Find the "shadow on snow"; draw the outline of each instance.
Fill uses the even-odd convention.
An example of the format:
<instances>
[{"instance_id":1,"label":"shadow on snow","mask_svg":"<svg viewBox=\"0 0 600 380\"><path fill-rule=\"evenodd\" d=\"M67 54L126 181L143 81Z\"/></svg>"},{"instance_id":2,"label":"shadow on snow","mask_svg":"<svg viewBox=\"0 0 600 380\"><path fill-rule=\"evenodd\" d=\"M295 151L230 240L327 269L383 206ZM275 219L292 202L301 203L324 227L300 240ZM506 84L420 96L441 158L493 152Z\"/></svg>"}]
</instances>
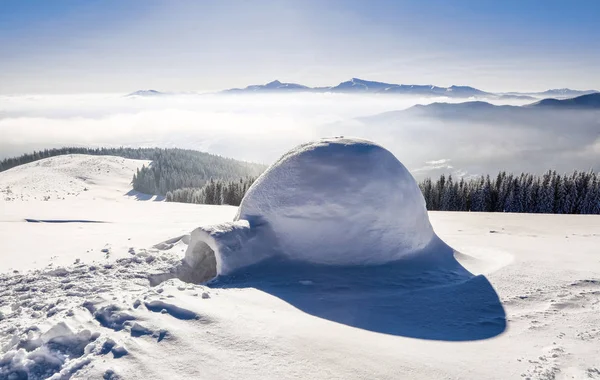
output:
<instances>
[{"instance_id":1,"label":"shadow on snow","mask_svg":"<svg viewBox=\"0 0 600 380\"><path fill-rule=\"evenodd\" d=\"M125 194L125 196L134 197L136 200L141 201L161 201L165 200L165 197L160 195L155 195L143 193L132 189Z\"/></svg>"},{"instance_id":2,"label":"shadow on snow","mask_svg":"<svg viewBox=\"0 0 600 380\"><path fill-rule=\"evenodd\" d=\"M453 250L438 239L425 254L383 265L343 267L311 264L279 260L270 260L244 268L233 274L219 277L209 284L213 288L255 288L275 296L311 315L350 326L380 333L423 339L449 341L465 341L487 339L501 334L506 328L506 315L496 292L485 276L471 274L455 259Z\"/></svg>"}]
</instances>

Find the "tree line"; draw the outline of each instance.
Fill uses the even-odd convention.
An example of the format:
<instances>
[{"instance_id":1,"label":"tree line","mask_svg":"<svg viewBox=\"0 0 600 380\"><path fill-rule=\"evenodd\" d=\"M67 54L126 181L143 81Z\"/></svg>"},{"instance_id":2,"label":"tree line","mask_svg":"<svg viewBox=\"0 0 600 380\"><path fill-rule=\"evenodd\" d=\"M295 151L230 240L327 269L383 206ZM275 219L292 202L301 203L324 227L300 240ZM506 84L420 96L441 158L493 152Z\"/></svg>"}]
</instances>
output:
<instances>
[{"instance_id":1,"label":"tree line","mask_svg":"<svg viewBox=\"0 0 600 380\"><path fill-rule=\"evenodd\" d=\"M418 184L425 199L428 210L531 213L580 214L600 214L600 176L596 173L575 171L570 174L559 174L555 171L549 171L542 175L536 175L525 173L515 175L502 171L492 180L489 175L466 179L455 180L452 176L441 175L435 182L428 178Z\"/></svg>"},{"instance_id":2,"label":"tree line","mask_svg":"<svg viewBox=\"0 0 600 380\"><path fill-rule=\"evenodd\" d=\"M166 201L175 202L203 204L220 205L230 205L239 206L245 194L256 178L254 176L231 181L210 179L202 188L189 188L189 187L167 192L166 197Z\"/></svg>"},{"instance_id":3,"label":"tree line","mask_svg":"<svg viewBox=\"0 0 600 380\"><path fill-rule=\"evenodd\" d=\"M450 175L442 175L434 181L428 177L419 183L428 210L448 211L499 212L524 213L587 214L600 214L600 177L596 172L576 172L560 175L555 171L549 171L542 175L524 173L516 175L502 171L493 180L489 175L456 180ZM212 180L201 188L186 188L167 193L167 201L190 203L239 205L245 193L256 178L248 178L235 181Z\"/></svg>"}]
</instances>

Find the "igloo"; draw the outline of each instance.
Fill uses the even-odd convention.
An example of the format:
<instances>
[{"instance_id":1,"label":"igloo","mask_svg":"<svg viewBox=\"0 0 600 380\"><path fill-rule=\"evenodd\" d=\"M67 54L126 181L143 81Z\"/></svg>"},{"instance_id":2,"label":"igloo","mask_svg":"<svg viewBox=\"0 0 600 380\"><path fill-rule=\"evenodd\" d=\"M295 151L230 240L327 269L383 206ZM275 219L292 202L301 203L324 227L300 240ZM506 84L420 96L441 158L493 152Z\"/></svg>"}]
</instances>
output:
<instances>
[{"instance_id":1,"label":"igloo","mask_svg":"<svg viewBox=\"0 0 600 380\"><path fill-rule=\"evenodd\" d=\"M328 138L300 145L284 155L258 178L243 199L233 222L193 230L184 261L190 280L203 281L270 258L319 264L344 266L384 264L421 252L435 237L420 189L411 174L393 154L381 146L367 140L344 138Z\"/></svg>"}]
</instances>

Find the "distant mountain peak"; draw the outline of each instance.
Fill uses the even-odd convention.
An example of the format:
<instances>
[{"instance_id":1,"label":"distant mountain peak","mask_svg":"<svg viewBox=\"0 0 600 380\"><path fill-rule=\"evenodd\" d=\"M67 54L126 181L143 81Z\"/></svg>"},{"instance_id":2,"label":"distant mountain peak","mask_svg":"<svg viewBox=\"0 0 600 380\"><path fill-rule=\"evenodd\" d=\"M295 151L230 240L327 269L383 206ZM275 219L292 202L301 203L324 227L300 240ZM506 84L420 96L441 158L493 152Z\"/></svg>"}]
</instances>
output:
<instances>
[{"instance_id":1,"label":"distant mountain peak","mask_svg":"<svg viewBox=\"0 0 600 380\"><path fill-rule=\"evenodd\" d=\"M475 88L470 86L456 85L452 85L448 88L451 89L468 89L475 90Z\"/></svg>"},{"instance_id":2,"label":"distant mountain peak","mask_svg":"<svg viewBox=\"0 0 600 380\"><path fill-rule=\"evenodd\" d=\"M413 110L467 110L488 109L498 107L490 103L482 101L470 101L466 102L456 103L436 102L424 105L418 104L407 109L406 111Z\"/></svg>"},{"instance_id":3,"label":"distant mountain peak","mask_svg":"<svg viewBox=\"0 0 600 380\"><path fill-rule=\"evenodd\" d=\"M244 88L235 88L222 91L228 93L238 93L249 92L253 93L260 92L276 92L280 91L284 92L297 91L302 91L311 90L309 87L302 85L294 83L290 83L282 82L276 79L272 81L265 84L259 85L250 85Z\"/></svg>"},{"instance_id":4,"label":"distant mountain peak","mask_svg":"<svg viewBox=\"0 0 600 380\"><path fill-rule=\"evenodd\" d=\"M164 95L164 93L151 89L147 89L149 90L138 90L127 95L125 96L153 96Z\"/></svg>"},{"instance_id":5,"label":"distant mountain peak","mask_svg":"<svg viewBox=\"0 0 600 380\"><path fill-rule=\"evenodd\" d=\"M550 89L544 92L538 93L538 95L547 96L573 97L590 94L597 93L599 92L596 90L575 90L567 88L560 88L556 89Z\"/></svg>"}]
</instances>

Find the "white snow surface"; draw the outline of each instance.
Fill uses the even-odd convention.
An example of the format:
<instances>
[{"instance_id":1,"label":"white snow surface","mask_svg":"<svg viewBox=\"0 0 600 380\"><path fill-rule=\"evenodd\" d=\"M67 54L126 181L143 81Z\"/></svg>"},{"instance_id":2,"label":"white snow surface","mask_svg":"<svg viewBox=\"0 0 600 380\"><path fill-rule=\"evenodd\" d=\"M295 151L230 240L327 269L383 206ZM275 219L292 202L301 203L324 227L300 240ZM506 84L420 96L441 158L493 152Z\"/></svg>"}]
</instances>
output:
<instances>
[{"instance_id":1,"label":"white snow surface","mask_svg":"<svg viewBox=\"0 0 600 380\"><path fill-rule=\"evenodd\" d=\"M432 271L430 266L414 272L391 271L396 287L377 285L380 280L359 266L341 287L331 282L331 266L326 273L296 267L297 275L286 271L279 280L274 272L254 279L243 275L228 284L195 285L172 278L163 282L152 281L178 266L189 239L184 235L199 224L223 225L234 218L237 208L144 201L139 197L124 196L128 189L113 190L107 185L97 185L96 191L107 196L83 200L77 196L43 201L44 187L25 188L23 200L17 192L0 200L0 379L296 379L300 378L321 379L600 379L600 217L591 215L558 215L490 213L432 212L428 215L437 234L457 251L452 254L459 264L450 271ZM364 318L363 310L377 317L388 315L387 326L399 329L390 333L358 326L344 317ZM24 218L102 220L106 223L26 223ZM475 332L497 324L503 314L506 327L492 336L478 336ZM110 172L103 183L127 182L131 173ZM13 178L9 171L0 174L0 188L4 188ZM330 303L332 315L310 307ZM451 278L458 272L457 280L439 285L440 278ZM238 220L232 228L251 228ZM503 312L489 309L497 303ZM77 192L76 182L67 192Z\"/></svg>"},{"instance_id":2,"label":"white snow surface","mask_svg":"<svg viewBox=\"0 0 600 380\"><path fill-rule=\"evenodd\" d=\"M15 270L40 269L49 264L57 266L71 265L76 260L83 262L91 262L98 259L111 260L129 256L128 250L132 247L148 247L173 237L187 234L199 224L213 224L232 218L235 213L235 207L224 206L215 210L203 205L189 205L161 202L160 197L134 192L130 184L136 169L150 161L134 160L111 156L66 155L48 158L0 172L0 239L2 246L0 257L0 270ZM196 209L196 215L189 213L190 209ZM67 229L73 232L67 235L62 235ZM63 236L59 241L56 236Z\"/></svg>"},{"instance_id":3,"label":"white snow surface","mask_svg":"<svg viewBox=\"0 0 600 380\"><path fill-rule=\"evenodd\" d=\"M408 255L422 252L435 236L427 215L424 199L416 182L410 173L393 154L381 146L366 140L346 138L327 138L303 144L289 151L263 173L250 188L241 203L234 223L201 228L193 234L186 260L193 267L201 260L194 255L205 255L207 250L195 249L195 244L208 245L216 256L217 274L228 274L242 267L256 263L272 256L283 257L289 260L330 265L371 265L396 261Z\"/></svg>"},{"instance_id":4,"label":"white snow surface","mask_svg":"<svg viewBox=\"0 0 600 380\"><path fill-rule=\"evenodd\" d=\"M76 154L69 154L44 159L15 167L0 173L0 195L6 200L62 200L68 198L91 200L97 199L114 200L123 200L125 195L134 195L138 194L131 189L131 181L136 169L144 165L148 166L151 162L147 160L135 160L112 156L99 156Z\"/></svg>"}]
</instances>

